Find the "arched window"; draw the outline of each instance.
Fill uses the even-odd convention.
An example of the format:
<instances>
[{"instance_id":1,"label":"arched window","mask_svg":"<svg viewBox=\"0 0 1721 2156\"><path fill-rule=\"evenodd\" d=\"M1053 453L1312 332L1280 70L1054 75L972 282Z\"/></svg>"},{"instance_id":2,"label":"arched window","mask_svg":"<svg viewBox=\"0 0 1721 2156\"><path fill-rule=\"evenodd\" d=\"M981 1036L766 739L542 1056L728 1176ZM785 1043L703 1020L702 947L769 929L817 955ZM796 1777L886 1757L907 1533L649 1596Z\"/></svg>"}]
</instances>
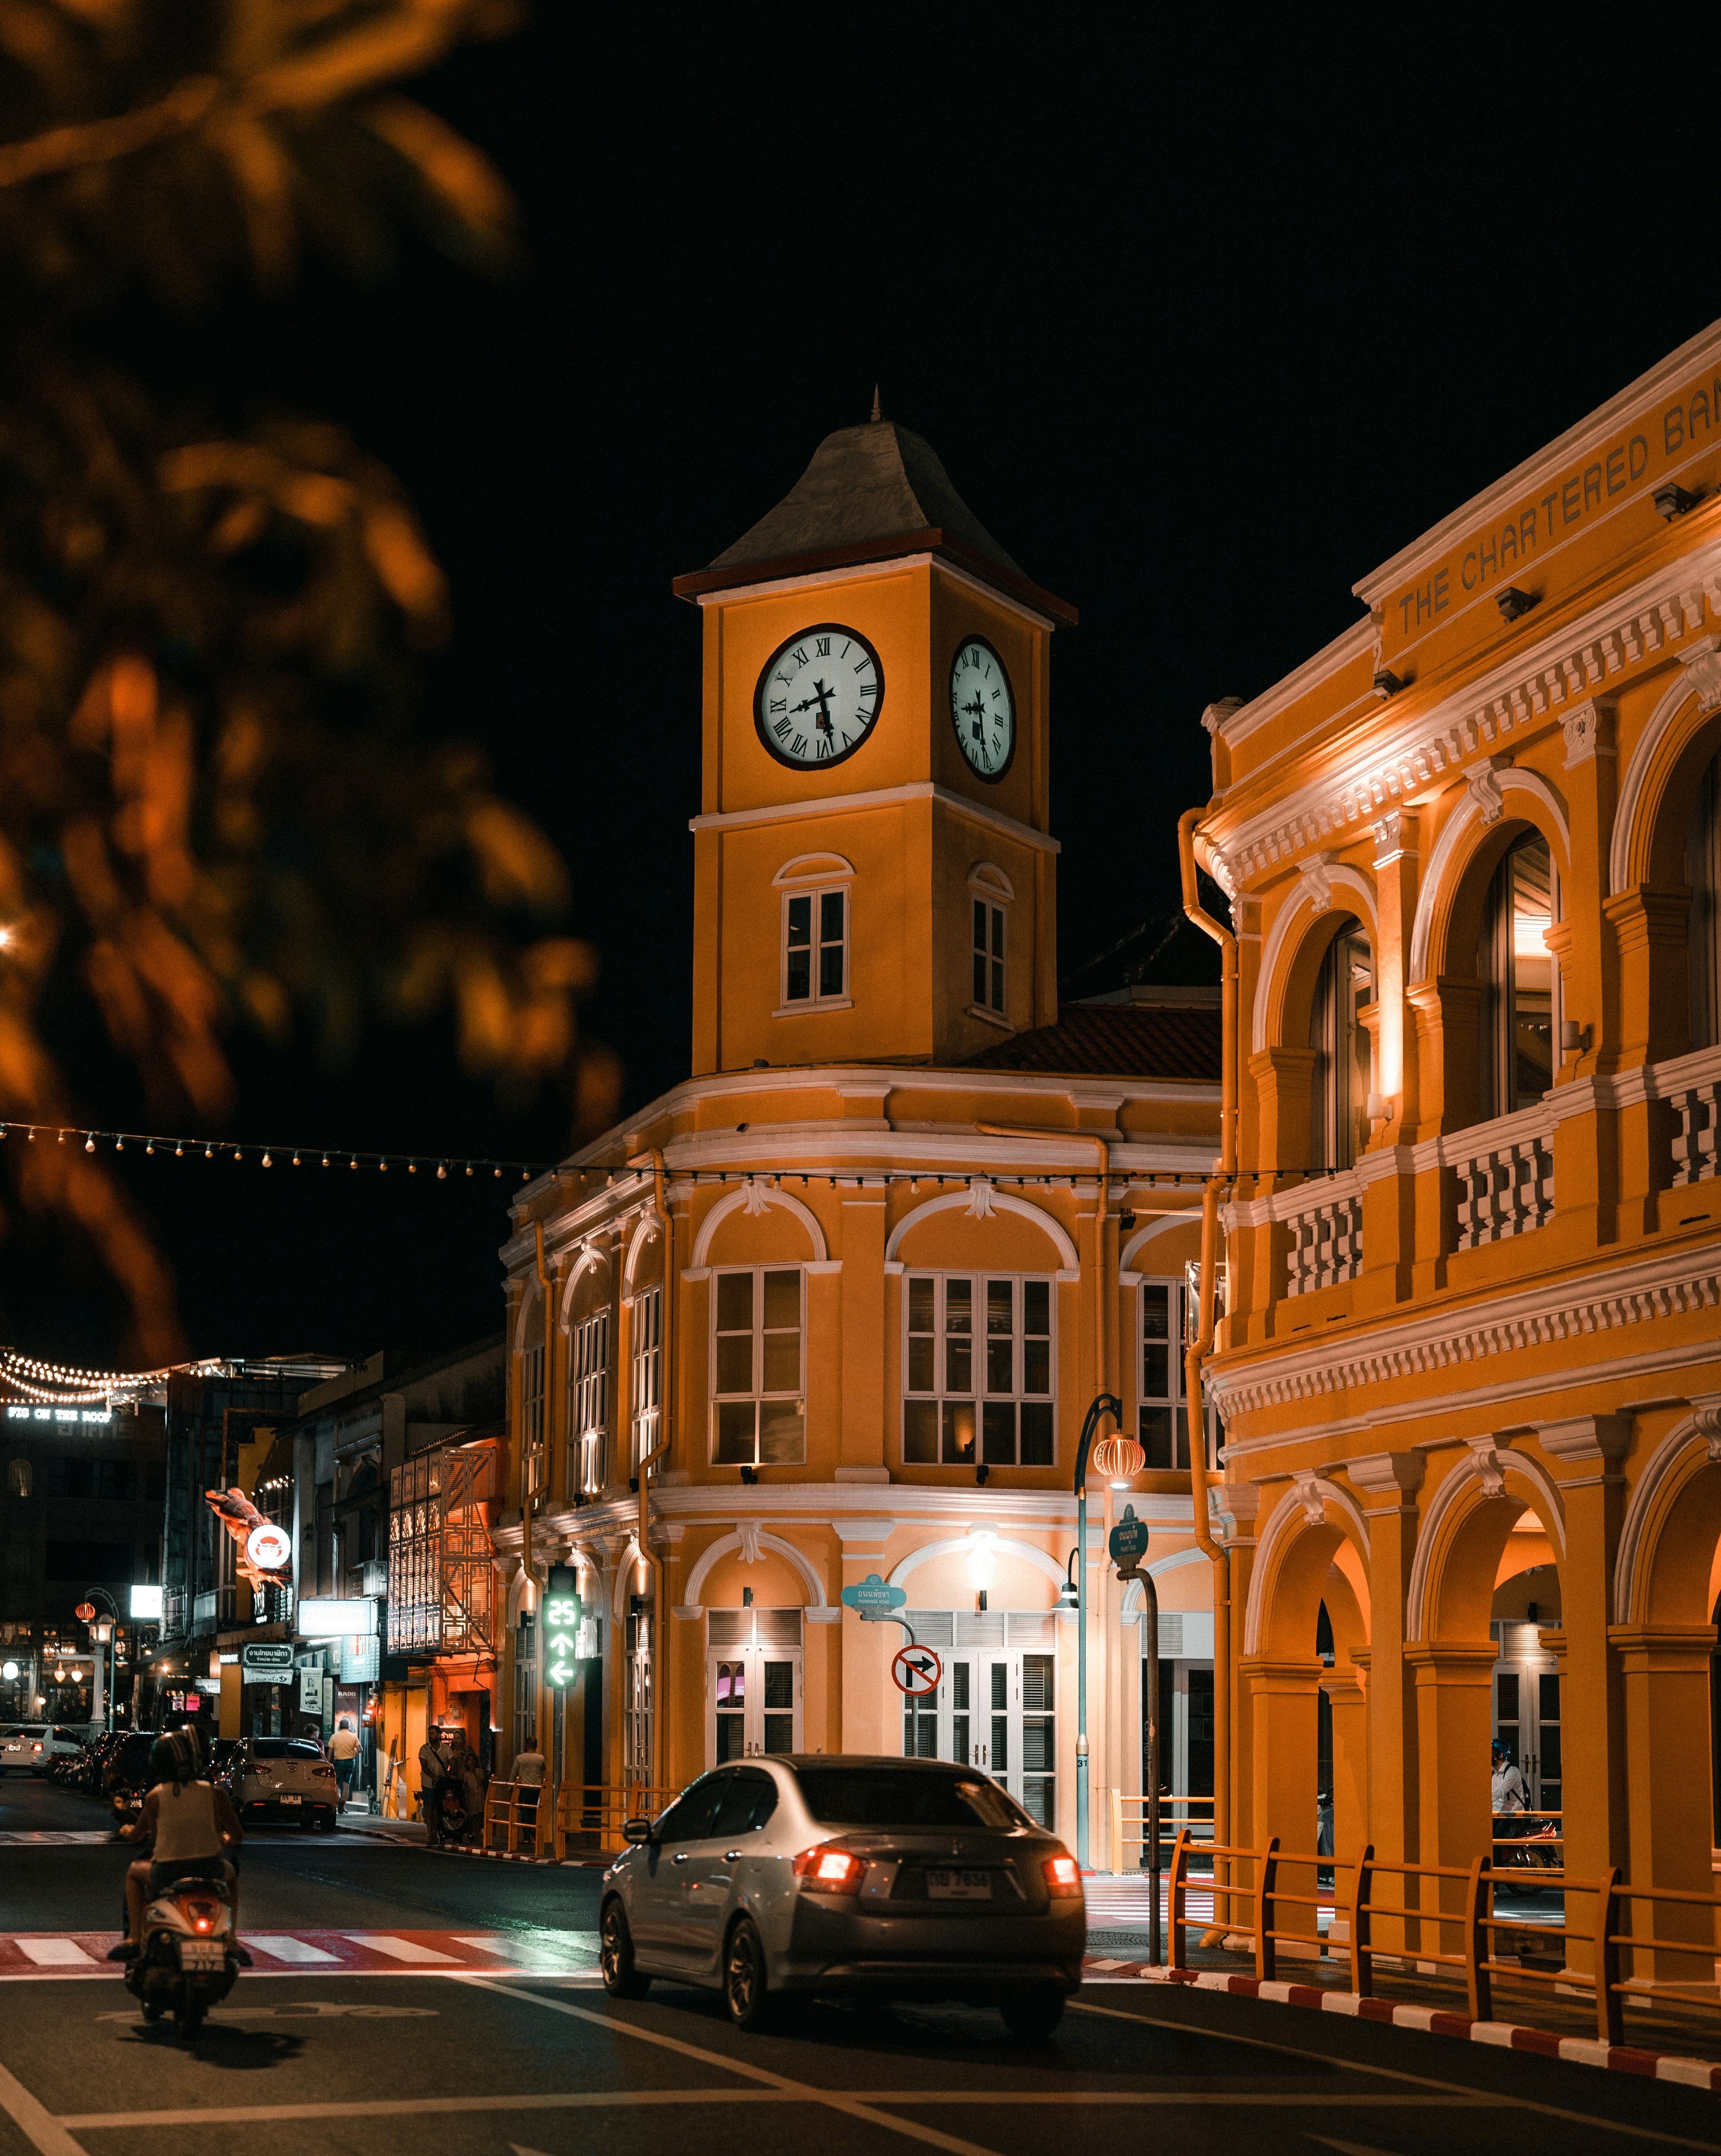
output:
<instances>
[{"instance_id":1,"label":"arched window","mask_svg":"<svg viewBox=\"0 0 1721 2156\"><path fill-rule=\"evenodd\" d=\"M1311 1168L1340 1169L1351 1166L1367 1139L1366 1106L1371 1086L1371 1043L1360 1013L1374 998L1373 961L1369 942L1355 918L1348 916L1329 947L1318 978L1311 1017L1310 1043L1316 1054L1311 1083Z\"/></svg>"},{"instance_id":2,"label":"arched window","mask_svg":"<svg viewBox=\"0 0 1721 2156\"><path fill-rule=\"evenodd\" d=\"M1693 895L1688 929L1691 975L1691 1044L1693 1049L1721 1045L1721 755L1711 761L1698 785L1688 830L1687 877Z\"/></svg>"},{"instance_id":3,"label":"arched window","mask_svg":"<svg viewBox=\"0 0 1721 2156\"><path fill-rule=\"evenodd\" d=\"M1532 833L1514 844L1496 870L1489 891L1477 964L1483 992L1480 1013L1481 1088L1483 1120L1505 1115L1539 1101L1552 1086L1559 1019L1558 968L1544 939L1560 912L1558 880L1546 840Z\"/></svg>"}]
</instances>

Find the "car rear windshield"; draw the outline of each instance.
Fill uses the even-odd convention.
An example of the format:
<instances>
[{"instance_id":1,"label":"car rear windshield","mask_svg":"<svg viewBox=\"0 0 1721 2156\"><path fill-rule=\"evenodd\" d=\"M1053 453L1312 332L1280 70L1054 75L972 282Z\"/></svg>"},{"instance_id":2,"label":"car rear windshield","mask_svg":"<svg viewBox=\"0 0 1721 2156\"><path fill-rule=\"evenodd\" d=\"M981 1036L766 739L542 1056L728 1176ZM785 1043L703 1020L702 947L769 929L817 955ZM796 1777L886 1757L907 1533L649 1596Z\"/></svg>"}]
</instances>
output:
<instances>
[{"instance_id":1,"label":"car rear windshield","mask_svg":"<svg viewBox=\"0 0 1721 2156\"><path fill-rule=\"evenodd\" d=\"M1004 1831L1033 1824L997 1784L983 1778L953 1774L880 1768L832 1766L799 1768L797 1776L810 1812L819 1823L884 1829L928 1830L988 1828Z\"/></svg>"},{"instance_id":2,"label":"car rear windshield","mask_svg":"<svg viewBox=\"0 0 1721 2156\"><path fill-rule=\"evenodd\" d=\"M250 1748L253 1758L262 1759L300 1758L320 1759L322 1756L320 1748L308 1741L277 1738L259 1738L252 1740Z\"/></svg>"}]
</instances>

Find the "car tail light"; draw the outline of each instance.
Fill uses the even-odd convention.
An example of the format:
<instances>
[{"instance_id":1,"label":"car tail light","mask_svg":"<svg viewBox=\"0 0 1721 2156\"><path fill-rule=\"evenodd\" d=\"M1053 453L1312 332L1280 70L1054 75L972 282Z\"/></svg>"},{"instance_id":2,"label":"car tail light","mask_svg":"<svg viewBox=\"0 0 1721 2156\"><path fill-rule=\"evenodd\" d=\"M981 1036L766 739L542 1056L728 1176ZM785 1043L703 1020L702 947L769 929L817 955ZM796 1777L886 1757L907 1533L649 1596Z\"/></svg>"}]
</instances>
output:
<instances>
[{"instance_id":1,"label":"car tail light","mask_svg":"<svg viewBox=\"0 0 1721 2156\"><path fill-rule=\"evenodd\" d=\"M1079 1870L1075 1860L1068 1855L1061 1855L1046 1860L1042 1866L1050 1898L1082 1898L1083 1893Z\"/></svg>"},{"instance_id":2,"label":"car tail light","mask_svg":"<svg viewBox=\"0 0 1721 2156\"><path fill-rule=\"evenodd\" d=\"M867 1868L864 1861L847 1850L826 1845L805 1851L794 1860L794 1874L807 1889L826 1893L851 1895L858 1894Z\"/></svg>"},{"instance_id":3,"label":"car tail light","mask_svg":"<svg viewBox=\"0 0 1721 2156\"><path fill-rule=\"evenodd\" d=\"M38 1754L41 1753L44 1748L42 1743L37 1742L33 1744L33 1751Z\"/></svg>"},{"instance_id":4,"label":"car tail light","mask_svg":"<svg viewBox=\"0 0 1721 2156\"><path fill-rule=\"evenodd\" d=\"M335 1769L332 1765L319 1764L313 1768L313 1774L319 1778L331 1779L336 1779Z\"/></svg>"}]
</instances>

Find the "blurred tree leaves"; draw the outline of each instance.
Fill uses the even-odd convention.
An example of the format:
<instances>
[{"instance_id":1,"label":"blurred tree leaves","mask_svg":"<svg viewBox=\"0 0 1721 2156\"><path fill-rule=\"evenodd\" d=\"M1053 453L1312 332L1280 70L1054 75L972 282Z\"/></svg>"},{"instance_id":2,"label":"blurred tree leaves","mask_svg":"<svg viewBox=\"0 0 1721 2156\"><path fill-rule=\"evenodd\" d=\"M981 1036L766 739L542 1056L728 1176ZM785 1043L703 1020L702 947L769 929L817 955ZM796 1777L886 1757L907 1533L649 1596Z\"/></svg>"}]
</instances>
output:
<instances>
[{"instance_id":1,"label":"blurred tree leaves","mask_svg":"<svg viewBox=\"0 0 1721 2156\"><path fill-rule=\"evenodd\" d=\"M309 1026L327 1056L351 1056L371 1018L453 1013L460 1062L518 1100L546 1081L565 1086L586 1127L607 1121L618 1089L614 1058L579 1040L574 1005L596 969L587 947L547 932L568 896L562 862L529 817L494 794L476 749L414 737L421 669L447 628L446 583L399 484L338 428L277 413L238 429L163 400L115 362L102 331L122 308L210 311L243 288L282 299L313 254L366 278L389 268L401 234L414 228L475 270L505 269L516 249L509 190L484 157L396 85L473 38L506 32L516 17L496 0L0 0L0 1119L69 1120L71 1101L38 1021L49 978L73 968L159 1119L222 1117L233 1104L223 1033L237 1019L279 1040ZM87 1233L131 1307L135 1352L153 1364L179 1350L169 1275L112 1180L80 1147L8 1147L19 1199Z\"/></svg>"}]
</instances>

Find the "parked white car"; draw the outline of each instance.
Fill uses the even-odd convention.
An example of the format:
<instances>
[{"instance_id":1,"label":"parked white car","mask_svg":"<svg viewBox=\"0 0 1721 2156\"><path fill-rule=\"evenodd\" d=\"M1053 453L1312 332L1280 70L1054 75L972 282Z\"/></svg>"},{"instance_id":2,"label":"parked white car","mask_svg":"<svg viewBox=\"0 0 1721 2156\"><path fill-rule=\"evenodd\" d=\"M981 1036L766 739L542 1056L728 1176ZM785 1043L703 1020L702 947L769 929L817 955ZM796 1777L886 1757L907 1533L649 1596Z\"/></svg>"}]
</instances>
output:
<instances>
[{"instance_id":1,"label":"parked white car","mask_svg":"<svg viewBox=\"0 0 1721 2156\"><path fill-rule=\"evenodd\" d=\"M44 1724L27 1724L8 1727L0 1738L0 1773L26 1770L42 1771L49 1735L48 1726Z\"/></svg>"},{"instance_id":2,"label":"parked white car","mask_svg":"<svg viewBox=\"0 0 1721 2156\"><path fill-rule=\"evenodd\" d=\"M242 1740L238 1751L219 1777L243 1824L248 1825L264 1820L313 1821L320 1830L334 1829L338 1793L335 1770L315 1743L302 1739L254 1737Z\"/></svg>"},{"instance_id":3,"label":"parked white car","mask_svg":"<svg viewBox=\"0 0 1721 2156\"><path fill-rule=\"evenodd\" d=\"M43 1750L38 1757L32 1757L31 1771L38 1775L48 1774L57 1758L80 1753L90 1732L88 1728L62 1725L48 1725L42 1738Z\"/></svg>"}]
</instances>

